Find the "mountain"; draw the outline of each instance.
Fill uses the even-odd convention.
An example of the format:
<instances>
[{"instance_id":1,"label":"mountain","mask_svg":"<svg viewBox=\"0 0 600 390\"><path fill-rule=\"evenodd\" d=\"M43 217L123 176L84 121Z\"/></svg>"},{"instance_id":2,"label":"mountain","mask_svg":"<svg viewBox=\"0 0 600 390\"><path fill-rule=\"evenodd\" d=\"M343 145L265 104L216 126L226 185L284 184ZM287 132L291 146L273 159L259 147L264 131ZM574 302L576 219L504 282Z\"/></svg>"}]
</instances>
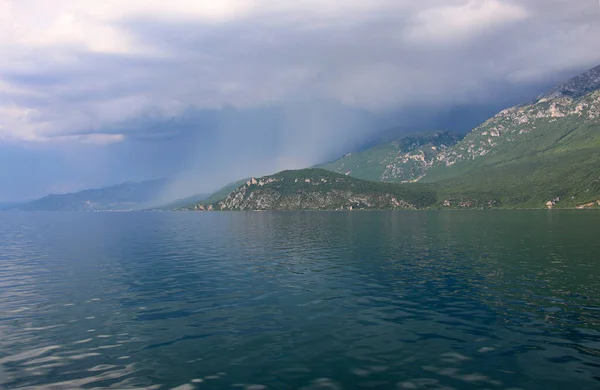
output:
<instances>
[{"instance_id":1,"label":"mountain","mask_svg":"<svg viewBox=\"0 0 600 390\"><path fill-rule=\"evenodd\" d=\"M533 103L515 107L504 110L473 130L461 141L440 155L421 181L436 184L442 193L448 196L466 191L485 191L496 196L502 205L520 207L573 207L587 205L600 199L600 66L568 81L546 94L541 96Z\"/></svg>"},{"instance_id":2,"label":"mountain","mask_svg":"<svg viewBox=\"0 0 600 390\"><path fill-rule=\"evenodd\" d=\"M37 200L17 205L7 208L7 210L30 211L120 211L140 209L146 206L157 199L168 183L166 179L159 179L143 182L129 182L103 188L86 190L74 193L62 194L52 194Z\"/></svg>"},{"instance_id":3,"label":"mountain","mask_svg":"<svg viewBox=\"0 0 600 390\"><path fill-rule=\"evenodd\" d=\"M190 210L208 211L217 210L241 211L260 210L366 210L389 209L419 209L433 206L436 202L436 193L425 185L406 185L367 181L339 174L322 169L313 168L293 171L285 171L258 179L252 178L231 192L225 198L211 204L199 203L189 206Z\"/></svg>"},{"instance_id":4,"label":"mountain","mask_svg":"<svg viewBox=\"0 0 600 390\"><path fill-rule=\"evenodd\" d=\"M352 154L332 163L322 165L323 168L365 179L388 181L418 181L435 185L444 205L494 204L500 207L573 207L590 205L600 199L600 65L563 83L531 103L510 108L502 111L468 133L462 140L456 140L443 133L436 133L439 137L408 137L375 146L363 152Z\"/></svg>"},{"instance_id":5,"label":"mountain","mask_svg":"<svg viewBox=\"0 0 600 390\"><path fill-rule=\"evenodd\" d=\"M533 102L504 110L474 129L463 138L447 132L408 136L373 146L361 152L351 153L336 161L320 165L315 169L282 172L278 174L248 181L217 202L191 205L187 209L204 210L230 210L355 209L473 208L600 208L600 65L556 87Z\"/></svg>"},{"instance_id":6,"label":"mountain","mask_svg":"<svg viewBox=\"0 0 600 390\"><path fill-rule=\"evenodd\" d=\"M349 154L336 161L318 166L320 168L366 180L393 182L411 182L420 180L431 166L438 161L438 157L458 142L462 137L453 133L441 131L433 133L409 135L373 146L363 151Z\"/></svg>"}]
</instances>

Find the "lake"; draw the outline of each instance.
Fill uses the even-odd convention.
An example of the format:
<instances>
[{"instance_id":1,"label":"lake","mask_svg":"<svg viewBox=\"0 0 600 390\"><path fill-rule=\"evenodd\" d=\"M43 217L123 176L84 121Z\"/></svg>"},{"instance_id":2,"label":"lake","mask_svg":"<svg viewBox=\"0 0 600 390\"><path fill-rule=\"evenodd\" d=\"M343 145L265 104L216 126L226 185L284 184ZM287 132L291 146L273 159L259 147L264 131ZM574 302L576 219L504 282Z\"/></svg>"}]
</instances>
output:
<instances>
[{"instance_id":1,"label":"lake","mask_svg":"<svg viewBox=\"0 0 600 390\"><path fill-rule=\"evenodd\" d=\"M89 388L212 389L600 389L600 212L591 211L553 211L525 211L204 213L0 213L0 388L57 389Z\"/></svg>"}]
</instances>

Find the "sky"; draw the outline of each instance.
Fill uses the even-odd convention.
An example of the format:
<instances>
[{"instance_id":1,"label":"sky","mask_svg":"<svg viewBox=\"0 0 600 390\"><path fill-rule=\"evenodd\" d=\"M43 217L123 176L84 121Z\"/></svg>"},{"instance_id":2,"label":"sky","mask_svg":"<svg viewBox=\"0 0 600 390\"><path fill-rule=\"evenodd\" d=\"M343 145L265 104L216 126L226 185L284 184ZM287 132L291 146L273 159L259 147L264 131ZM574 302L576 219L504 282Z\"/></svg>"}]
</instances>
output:
<instances>
[{"instance_id":1,"label":"sky","mask_svg":"<svg viewBox=\"0 0 600 390\"><path fill-rule=\"evenodd\" d=\"M600 64L600 6L597 0L202 0L114 0L94 1L66 0L0 0L0 201L26 199L122 182L163 177L174 178L173 197L209 191L236 179L304 167L332 159L374 139L381 132L394 127L398 133L446 129L463 133L503 108L530 100L560 81Z\"/></svg>"}]
</instances>

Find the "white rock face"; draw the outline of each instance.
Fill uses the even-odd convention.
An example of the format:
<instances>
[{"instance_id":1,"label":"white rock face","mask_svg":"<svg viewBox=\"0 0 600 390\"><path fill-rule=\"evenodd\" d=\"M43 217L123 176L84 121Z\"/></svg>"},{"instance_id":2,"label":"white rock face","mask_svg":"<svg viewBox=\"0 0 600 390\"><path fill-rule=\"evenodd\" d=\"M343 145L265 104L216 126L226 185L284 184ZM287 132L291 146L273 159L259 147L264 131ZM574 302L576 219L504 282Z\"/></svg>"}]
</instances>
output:
<instances>
[{"instance_id":1,"label":"white rock face","mask_svg":"<svg viewBox=\"0 0 600 390\"><path fill-rule=\"evenodd\" d=\"M349 210L372 209L416 209L416 206L392 194L377 192L372 192L368 189L360 189L353 193L351 181L356 179L341 177L331 179L322 177L309 178L300 176L290 180L297 185L292 191L287 187L277 185L285 179L276 177L267 177L256 179L257 185L253 185L250 179L250 185L246 184L233 191L223 200L218 203L217 210L245 211L260 210L329 210L340 209ZM201 211L210 211L211 209L204 207ZM326 186L324 191L318 188Z\"/></svg>"}]
</instances>

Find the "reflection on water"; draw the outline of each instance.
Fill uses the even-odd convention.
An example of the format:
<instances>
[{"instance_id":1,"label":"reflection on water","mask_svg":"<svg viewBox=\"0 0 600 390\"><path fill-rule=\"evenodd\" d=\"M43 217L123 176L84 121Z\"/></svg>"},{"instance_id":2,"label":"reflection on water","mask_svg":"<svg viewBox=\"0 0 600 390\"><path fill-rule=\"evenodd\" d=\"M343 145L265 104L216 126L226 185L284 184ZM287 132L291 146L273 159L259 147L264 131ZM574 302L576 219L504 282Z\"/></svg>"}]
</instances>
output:
<instances>
[{"instance_id":1,"label":"reflection on water","mask_svg":"<svg viewBox=\"0 0 600 390\"><path fill-rule=\"evenodd\" d=\"M600 388L600 212L478 212L251 213L128 213L124 214L0 213L0 388L108 388L193 389L230 388L251 389L390 389L567 389Z\"/></svg>"}]
</instances>

